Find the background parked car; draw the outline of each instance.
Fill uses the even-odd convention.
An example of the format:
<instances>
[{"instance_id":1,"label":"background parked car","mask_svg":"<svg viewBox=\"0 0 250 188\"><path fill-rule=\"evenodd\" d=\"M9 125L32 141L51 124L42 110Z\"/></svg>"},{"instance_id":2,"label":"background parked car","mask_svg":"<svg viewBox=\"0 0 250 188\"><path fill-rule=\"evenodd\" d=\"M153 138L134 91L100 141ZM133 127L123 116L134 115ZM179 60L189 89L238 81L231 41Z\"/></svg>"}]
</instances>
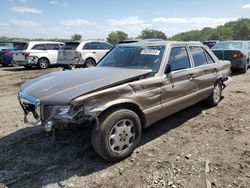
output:
<instances>
[{"instance_id":1,"label":"background parked car","mask_svg":"<svg viewBox=\"0 0 250 188\"><path fill-rule=\"evenodd\" d=\"M212 48L212 50L217 57L221 60L227 60L231 61L231 68L234 69L239 69L242 73L246 73L249 66L250 66L249 62L250 52L250 42L248 41L220 41L222 42L217 42Z\"/></svg>"},{"instance_id":2,"label":"background parked car","mask_svg":"<svg viewBox=\"0 0 250 188\"><path fill-rule=\"evenodd\" d=\"M63 43L58 42L42 41L33 41L25 43L24 43L15 47L15 51L13 57L15 64L28 68L32 66L37 66L43 69L47 68L49 65L53 64L57 64L58 54L59 47L65 44Z\"/></svg>"},{"instance_id":3,"label":"background parked car","mask_svg":"<svg viewBox=\"0 0 250 188\"><path fill-rule=\"evenodd\" d=\"M14 43L10 42L3 42L1 43L0 44L0 64L3 66L7 66L11 64L13 59Z\"/></svg>"},{"instance_id":4,"label":"background parked car","mask_svg":"<svg viewBox=\"0 0 250 188\"><path fill-rule=\"evenodd\" d=\"M217 42L220 42L216 40L210 40L208 41L204 41L203 44L207 46L211 49Z\"/></svg>"},{"instance_id":5,"label":"background parked car","mask_svg":"<svg viewBox=\"0 0 250 188\"><path fill-rule=\"evenodd\" d=\"M113 47L113 45L103 41L98 41L86 40L86 41L79 42L81 41L70 42L66 42L64 47L63 45L59 51L58 60L59 65L60 64L70 64L68 65L78 64L87 67L95 66Z\"/></svg>"}]
</instances>

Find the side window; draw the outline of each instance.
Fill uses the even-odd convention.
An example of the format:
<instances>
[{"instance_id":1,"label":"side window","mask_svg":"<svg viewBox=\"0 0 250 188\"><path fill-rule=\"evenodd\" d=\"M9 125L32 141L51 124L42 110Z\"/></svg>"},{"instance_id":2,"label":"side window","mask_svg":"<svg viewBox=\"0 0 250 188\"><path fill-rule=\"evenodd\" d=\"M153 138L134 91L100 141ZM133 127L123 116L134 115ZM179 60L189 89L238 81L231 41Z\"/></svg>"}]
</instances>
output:
<instances>
[{"instance_id":1,"label":"side window","mask_svg":"<svg viewBox=\"0 0 250 188\"><path fill-rule=\"evenodd\" d=\"M59 50L59 44L46 44L47 48L47 50Z\"/></svg>"},{"instance_id":2,"label":"side window","mask_svg":"<svg viewBox=\"0 0 250 188\"><path fill-rule=\"evenodd\" d=\"M97 50L102 49L102 47L100 43L101 42L92 42L92 49L96 49L94 50L99 49Z\"/></svg>"},{"instance_id":3,"label":"side window","mask_svg":"<svg viewBox=\"0 0 250 188\"><path fill-rule=\"evenodd\" d=\"M88 42L90 43L86 43L83 47L83 49L89 50L92 49L92 43Z\"/></svg>"},{"instance_id":4,"label":"side window","mask_svg":"<svg viewBox=\"0 0 250 188\"><path fill-rule=\"evenodd\" d=\"M107 49L108 50L113 48L113 46L107 43L103 42L99 43L101 44L102 49Z\"/></svg>"},{"instance_id":5,"label":"side window","mask_svg":"<svg viewBox=\"0 0 250 188\"><path fill-rule=\"evenodd\" d=\"M38 45L34 45L32 49L39 50L46 50L46 48L44 44L36 44Z\"/></svg>"},{"instance_id":6,"label":"side window","mask_svg":"<svg viewBox=\"0 0 250 188\"><path fill-rule=\"evenodd\" d=\"M211 64L216 63L214 61L208 52L204 49L204 52L206 56L207 62L209 64Z\"/></svg>"},{"instance_id":7,"label":"side window","mask_svg":"<svg viewBox=\"0 0 250 188\"><path fill-rule=\"evenodd\" d=\"M193 59L195 67L205 65L207 64L207 62L205 54L202 48L198 46L191 46L190 49Z\"/></svg>"},{"instance_id":8,"label":"side window","mask_svg":"<svg viewBox=\"0 0 250 188\"><path fill-rule=\"evenodd\" d=\"M248 42L248 50L250 53L250 42Z\"/></svg>"},{"instance_id":9,"label":"side window","mask_svg":"<svg viewBox=\"0 0 250 188\"><path fill-rule=\"evenodd\" d=\"M171 71L186 69L191 67L190 64L190 62L186 48L187 47L173 47L171 50L168 63L169 64L171 65Z\"/></svg>"},{"instance_id":10,"label":"side window","mask_svg":"<svg viewBox=\"0 0 250 188\"><path fill-rule=\"evenodd\" d=\"M102 49L102 47L100 43L101 42L88 42L90 43L86 43L83 48L83 49L90 50L98 50Z\"/></svg>"}]
</instances>

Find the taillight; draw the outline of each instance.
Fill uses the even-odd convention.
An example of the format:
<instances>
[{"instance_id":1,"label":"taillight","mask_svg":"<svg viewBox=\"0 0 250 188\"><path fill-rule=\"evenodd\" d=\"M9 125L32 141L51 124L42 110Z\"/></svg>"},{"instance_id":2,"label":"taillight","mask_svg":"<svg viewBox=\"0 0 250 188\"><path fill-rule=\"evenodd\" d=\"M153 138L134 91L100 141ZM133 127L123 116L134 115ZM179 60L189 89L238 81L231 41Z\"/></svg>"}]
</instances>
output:
<instances>
[{"instance_id":1,"label":"taillight","mask_svg":"<svg viewBox=\"0 0 250 188\"><path fill-rule=\"evenodd\" d=\"M25 58L29 56L30 52L25 52L22 54L26 57Z\"/></svg>"},{"instance_id":2,"label":"taillight","mask_svg":"<svg viewBox=\"0 0 250 188\"><path fill-rule=\"evenodd\" d=\"M10 51L9 51L5 51L4 54L6 55L10 55L14 53Z\"/></svg>"},{"instance_id":3,"label":"taillight","mask_svg":"<svg viewBox=\"0 0 250 188\"><path fill-rule=\"evenodd\" d=\"M80 58L81 57L81 53L76 51L75 54L75 56Z\"/></svg>"},{"instance_id":4,"label":"taillight","mask_svg":"<svg viewBox=\"0 0 250 188\"><path fill-rule=\"evenodd\" d=\"M233 58L241 58L245 55L241 52L240 52L233 54Z\"/></svg>"}]
</instances>

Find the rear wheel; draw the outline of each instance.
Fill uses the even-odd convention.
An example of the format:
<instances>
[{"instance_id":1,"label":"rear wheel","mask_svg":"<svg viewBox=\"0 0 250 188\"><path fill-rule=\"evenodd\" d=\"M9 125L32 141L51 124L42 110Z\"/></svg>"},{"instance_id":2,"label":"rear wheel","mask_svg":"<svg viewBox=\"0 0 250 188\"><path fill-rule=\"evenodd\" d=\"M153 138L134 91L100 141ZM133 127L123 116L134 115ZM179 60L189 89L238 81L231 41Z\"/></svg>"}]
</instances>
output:
<instances>
[{"instance_id":1,"label":"rear wheel","mask_svg":"<svg viewBox=\"0 0 250 188\"><path fill-rule=\"evenodd\" d=\"M14 67L18 66L12 59L11 64L11 66Z\"/></svg>"},{"instance_id":2,"label":"rear wheel","mask_svg":"<svg viewBox=\"0 0 250 188\"><path fill-rule=\"evenodd\" d=\"M137 114L131 110L125 109L119 109L121 110L112 111L103 115L100 119L100 123L93 128L92 137L92 143L95 151L105 159L109 161L118 161L130 156L139 143L141 135L141 123L139 118Z\"/></svg>"},{"instance_id":3,"label":"rear wheel","mask_svg":"<svg viewBox=\"0 0 250 188\"><path fill-rule=\"evenodd\" d=\"M220 102L222 93L222 86L221 81L217 81L214 85L213 91L210 96L206 99L206 103L211 106L215 106Z\"/></svg>"},{"instance_id":4,"label":"rear wheel","mask_svg":"<svg viewBox=\"0 0 250 188\"><path fill-rule=\"evenodd\" d=\"M245 67L240 70L242 74L243 73L246 73L248 69L248 64L246 63Z\"/></svg>"},{"instance_id":5,"label":"rear wheel","mask_svg":"<svg viewBox=\"0 0 250 188\"><path fill-rule=\"evenodd\" d=\"M29 69L33 66L29 65L24 65L25 70L26 69Z\"/></svg>"},{"instance_id":6,"label":"rear wheel","mask_svg":"<svg viewBox=\"0 0 250 188\"><path fill-rule=\"evenodd\" d=\"M49 64L49 60L46 58L41 58L38 60L38 64L39 68L44 69L48 68Z\"/></svg>"},{"instance_id":7,"label":"rear wheel","mask_svg":"<svg viewBox=\"0 0 250 188\"><path fill-rule=\"evenodd\" d=\"M96 66L96 63L94 59L87 59L85 63L85 67L88 68L88 67L92 67Z\"/></svg>"}]
</instances>

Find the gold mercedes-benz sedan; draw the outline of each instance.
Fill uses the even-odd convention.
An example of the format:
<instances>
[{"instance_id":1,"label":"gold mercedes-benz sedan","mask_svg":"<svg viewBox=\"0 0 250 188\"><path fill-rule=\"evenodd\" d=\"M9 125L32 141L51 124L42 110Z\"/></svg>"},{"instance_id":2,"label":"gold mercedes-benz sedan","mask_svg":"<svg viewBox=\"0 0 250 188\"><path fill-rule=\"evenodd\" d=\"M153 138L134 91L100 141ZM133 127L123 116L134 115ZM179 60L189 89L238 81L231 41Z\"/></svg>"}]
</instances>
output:
<instances>
[{"instance_id":1,"label":"gold mercedes-benz sedan","mask_svg":"<svg viewBox=\"0 0 250 188\"><path fill-rule=\"evenodd\" d=\"M33 116L36 124L44 126L46 131L51 131L59 127L66 126L93 126L92 137L93 146L97 153L107 160L112 161L118 161L128 157L139 144L142 130L143 129L168 116L200 101L205 100L210 106L215 106L220 102L222 91L230 80L230 61L219 61L210 49L199 42L176 42L156 40L142 40L142 41L118 45L111 50L98 64L96 67L75 70L56 72L31 80L23 84L18 95L19 100L25 114L25 121L28 122L26 117L30 112Z\"/></svg>"}]
</instances>

